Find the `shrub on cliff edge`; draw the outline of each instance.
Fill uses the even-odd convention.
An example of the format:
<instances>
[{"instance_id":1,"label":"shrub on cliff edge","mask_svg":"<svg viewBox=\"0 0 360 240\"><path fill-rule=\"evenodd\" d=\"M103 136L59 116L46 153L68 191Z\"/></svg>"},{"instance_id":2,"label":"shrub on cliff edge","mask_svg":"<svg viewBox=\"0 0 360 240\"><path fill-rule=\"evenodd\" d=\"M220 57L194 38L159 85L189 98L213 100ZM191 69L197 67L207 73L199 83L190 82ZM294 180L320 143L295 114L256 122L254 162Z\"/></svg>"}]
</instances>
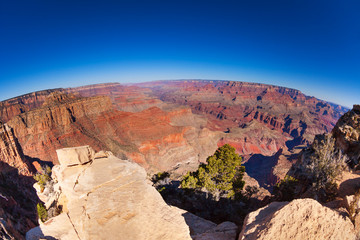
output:
<instances>
[{"instance_id":1,"label":"shrub on cliff edge","mask_svg":"<svg viewBox=\"0 0 360 240\"><path fill-rule=\"evenodd\" d=\"M48 218L48 213L44 205L45 204L39 203L37 205L37 211L39 219L43 222L45 222Z\"/></svg>"},{"instance_id":2,"label":"shrub on cliff edge","mask_svg":"<svg viewBox=\"0 0 360 240\"><path fill-rule=\"evenodd\" d=\"M40 186L41 192L43 192L48 181L49 182L51 179L51 168L48 166L44 166L42 170L42 173L36 173L36 176L35 174L34 178Z\"/></svg>"},{"instance_id":3,"label":"shrub on cliff edge","mask_svg":"<svg viewBox=\"0 0 360 240\"><path fill-rule=\"evenodd\" d=\"M217 199L220 197L233 198L237 195L240 195L245 183L242 179L245 171L245 167L241 165L242 158L236 153L234 148L228 144L226 144L217 149L214 155L208 157L205 165L204 163L200 165L197 171L193 172L188 172L183 178L181 182L181 187L184 189L191 189L209 192Z\"/></svg>"},{"instance_id":4,"label":"shrub on cliff edge","mask_svg":"<svg viewBox=\"0 0 360 240\"><path fill-rule=\"evenodd\" d=\"M301 181L303 192L307 191L312 192L314 199L324 202L330 201L334 199L336 195L336 191L337 187L336 180L340 177L342 172L347 166L346 164L348 160L346 155L343 154L341 150L337 149L334 138L330 135L322 134L324 135L317 135L314 140L313 144L304 150L301 156L301 161L292 167L292 175Z\"/></svg>"}]
</instances>

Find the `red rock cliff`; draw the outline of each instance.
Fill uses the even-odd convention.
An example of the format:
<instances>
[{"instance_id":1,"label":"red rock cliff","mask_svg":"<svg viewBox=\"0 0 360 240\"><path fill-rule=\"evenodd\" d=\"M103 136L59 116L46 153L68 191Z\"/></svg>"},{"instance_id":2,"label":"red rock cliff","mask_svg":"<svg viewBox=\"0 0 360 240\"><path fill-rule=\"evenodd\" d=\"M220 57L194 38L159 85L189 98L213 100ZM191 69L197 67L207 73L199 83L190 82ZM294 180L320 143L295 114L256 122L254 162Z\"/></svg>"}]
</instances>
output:
<instances>
[{"instance_id":1,"label":"red rock cliff","mask_svg":"<svg viewBox=\"0 0 360 240\"><path fill-rule=\"evenodd\" d=\"M13 129L6 124L2 124L0 121L0 161L5 163L12 167L18 169L19 174L30 176L31 172L28 161L25 158L21 148L15 136L14 137ZM0 169L2 173L6 169ZM0 167L1 168L1 164Z\"/></svg>"}]
</instances>

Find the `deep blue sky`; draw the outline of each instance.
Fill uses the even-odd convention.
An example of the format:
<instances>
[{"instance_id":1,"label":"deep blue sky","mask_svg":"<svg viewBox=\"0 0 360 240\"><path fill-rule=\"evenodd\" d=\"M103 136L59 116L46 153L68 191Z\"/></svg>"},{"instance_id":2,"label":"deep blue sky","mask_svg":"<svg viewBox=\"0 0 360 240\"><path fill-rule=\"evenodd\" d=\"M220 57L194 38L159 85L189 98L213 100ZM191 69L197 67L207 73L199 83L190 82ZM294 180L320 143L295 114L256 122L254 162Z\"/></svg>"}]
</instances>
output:
<instances>
[{"instance_id":1,"label":"deep blue sky","mask_svg":"<svg viewBox=\"0 0 360 240\"><path fill-rule=\"evenodd\" d=\"M76 86L101 82L137 82L162 79L221 79L259 82L295 88L314 96L350 107L355 103L360 103L360 0L322 1L286 0L282 1L256 0L241 1L183 0L111 1L71 0L23 0L0 0L0 100L33 91L50 88Z\"/></svg>"}]
</instances>

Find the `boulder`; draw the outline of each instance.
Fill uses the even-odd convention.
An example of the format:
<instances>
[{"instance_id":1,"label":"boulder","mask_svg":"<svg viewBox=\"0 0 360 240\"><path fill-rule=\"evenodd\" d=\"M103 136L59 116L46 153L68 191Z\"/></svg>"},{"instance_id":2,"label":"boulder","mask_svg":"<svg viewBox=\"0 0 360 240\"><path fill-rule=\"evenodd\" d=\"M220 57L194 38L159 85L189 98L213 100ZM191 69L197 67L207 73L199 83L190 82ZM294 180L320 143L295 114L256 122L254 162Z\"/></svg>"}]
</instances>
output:
<instances>
[{"instance_id":1,"label":"boulder","mask_svg":"<svg viewBox=\"0 0 360 240\"><path fill-rule=\"evenodd\" d=\"M26 233L26 240L33 240L46 239L51 240L55 239L64 240L72 240L79 239L77 234L67 214L62 214L58 216L53 218L52 218L45 223L41 223L41 225L32 229Z\"/></svg>"},{"instance_id":2,"label":"boulder","mask_svg":"<svg viewBox=\"0 0 360 240\"><path fill-rule=\"evenodd\" d=\"M349 195L344 197L344 204L347 209L350 209L351 205L354 205L354 210L356 210L360 209L360 200L358 196L356 199L355 195ZM354 202L355 201L357 202Z\"/></svg>"},{"instance_id":3,"label":"boulder","mask_svg":"<svg viewBox=\"0 0 360 240\"><path fill-rule=\"evenodd\" d=\"M83 146L79 147L65 148L56 150L58 158L60 165L65 166L71 166L88 163L94 159L95 152L94 151L90 146Z\"/></svg>"},{"instance_id":4,"label":"boulder","mask_svg":"<svg viewBox=\"0 0 360 240\"><path fill-rule=\"evenodd\" d=\"M289 203L287 202L274 202L263 208L248 214L244 222L243 229L239 236L239 240L250 240L254 239L263 240L272 239L270 240L285 239L297 239L301 240L306 239L337 239L342 240L349 239L354 240L356 235L354 227L349 218L329 208L323 206L313 199L297 199Z\"/></svg>"}]
</instances>

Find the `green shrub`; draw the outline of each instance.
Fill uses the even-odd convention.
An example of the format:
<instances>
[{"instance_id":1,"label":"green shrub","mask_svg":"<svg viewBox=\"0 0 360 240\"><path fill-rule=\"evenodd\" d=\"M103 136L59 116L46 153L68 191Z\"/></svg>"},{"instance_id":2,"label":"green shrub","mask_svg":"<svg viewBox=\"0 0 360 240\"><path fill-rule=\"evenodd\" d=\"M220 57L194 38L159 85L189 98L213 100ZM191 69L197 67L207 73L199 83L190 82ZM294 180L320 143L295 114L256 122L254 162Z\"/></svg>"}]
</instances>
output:
<instances>
[{"instance_id":1,"label":"green shrub","mask_svg":"<svg viewBox=\"0 0 360 240\"><path fill-rule=\"evenodd\" d=\"M39 203L37 205L37 211L39 219L43 222L45 222L48 218L48 213L44 205L45 204Z\"/></svg>"},{"instance_id":2,"label":"green shrub","mask_svg":"<svg viewBox=\"0 0 360 240\"><path fill-rule=\"evenodd\" d=\"M217 149L214 155L210 156L206 159L207 164L201 164L196 172L188 172L183 178L181 182L181 187L184 189L192 189L210 192L216 198L220 197L233 198L237 194L241 194L241 191L244 185L242 178L245 171L245 167L241 165L241 157L236 153L234 148L228 144L225 145Z\"/></svg>"},{"instance_id":3,"label":"green shrub","mask_svg":"<svg viewBox=\"0 0 360 240\"><path fill-rule=\"evenodd\" d=\"M33 178L36 180L40 187L41 192L43 192L48 181L49 182L51 179L51 168L48 166L44 166L42 172L44 173L36 173L36 174Z\"/></svg>"},{"instance_id":4,"label":"green shrub","mask_svg":"<svg viewBox=\"0 0 360 240\"><path fill-rule=\"evenodd\" d=\"M287 175L286 175L284 179L279 182L275 184L274 189L274 193L277 197L279 201L290 201L294 199L295 197L296 188L298 185L299 181L295 178L291 176Z\"/></svg>"}]
</instances>

